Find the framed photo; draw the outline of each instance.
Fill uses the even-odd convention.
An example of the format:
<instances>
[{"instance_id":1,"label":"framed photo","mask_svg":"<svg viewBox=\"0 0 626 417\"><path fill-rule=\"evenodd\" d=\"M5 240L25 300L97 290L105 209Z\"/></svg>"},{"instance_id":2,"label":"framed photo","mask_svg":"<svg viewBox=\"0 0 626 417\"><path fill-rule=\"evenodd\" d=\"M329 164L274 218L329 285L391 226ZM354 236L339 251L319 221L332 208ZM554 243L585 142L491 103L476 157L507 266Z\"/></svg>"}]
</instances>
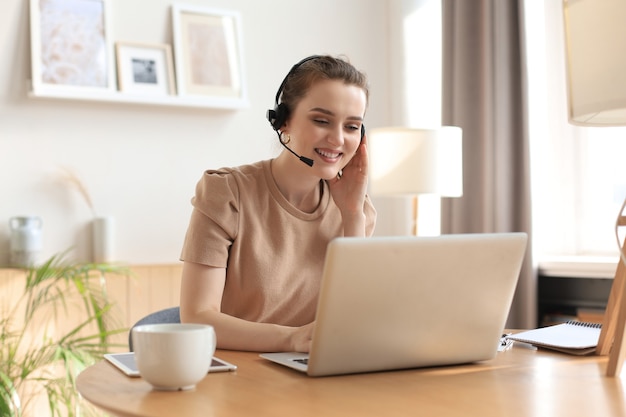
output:
<instances>
[{"instance_id":1,"label":"framed photo","mask_svg":"<svg viewBox=\"0 0 626 417\"><path fill-rule=\"evenodd\" d=\"M171 47L166 44L145 44L125 42L116 42L117 74L119 91L142 94L167 95L175 94L173 66Z\"/></svg>"},{"instance_id":2,"label":"framed photo","mask_svg":"<svg viewBox=\"0 0 626 417\"><path fill-rule=\"evenodd\" d=\"M108 0L30 0L32 81L34 91L45 89L115 91L115 77L113 51L109 37L108 12Z\"/></svg>"},{"instance_id":3,"label":"framed photo","mask_svg":"<svg viewBox=\"0 0 626 417\"><path fill-rule=\"evenodd\" d=\"M201 96L205 100L211 100L216 107L235 108L247 105L247 92L243 72L243 59L240 16L238 12L216 9L174 4L172 10L175 66L178 94L182 96Z\"/></svg>"}]
</instances>

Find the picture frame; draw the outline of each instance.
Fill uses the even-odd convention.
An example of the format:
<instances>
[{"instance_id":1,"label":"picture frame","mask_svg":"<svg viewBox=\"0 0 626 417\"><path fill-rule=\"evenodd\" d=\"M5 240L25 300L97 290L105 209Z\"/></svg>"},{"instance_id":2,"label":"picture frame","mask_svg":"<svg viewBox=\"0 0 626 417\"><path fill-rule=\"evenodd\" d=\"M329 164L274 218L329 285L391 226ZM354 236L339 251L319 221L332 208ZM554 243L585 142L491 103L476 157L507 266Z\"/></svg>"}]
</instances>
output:
<instances>
[{"instance_id":1,"label":"picture frame","mask_svg":"<svg viewBox=\"0 0 626 417\"><path fill-rule=\"evenodd\" d=\"M196 97L211 103L214 107L231 108L243 107L247 105L247 91L244 72L240 13L234 11L177 4L173 4L172 9L173 37L174 41L174 55L178 95L187 98Z\"/></svg>"},{"instance_id":2,"label":"picture frame","mask_svg":"<svg viewBox=\"0 0 626 417\"><path fill-rule=\"evenodd\" d=\"M116 54L118 89L124 93L147 95L175 95L175 90L173 60L170 44L148 44L132 42L116 42L115 47Z\"/></svg>"},{"instance_id":3,"label":"picture frame","mask_svg":"<svg viewBox=\"0 0 626 417\"><path fill-rule=\"evenodd\" d=\"M31 57L32 85L34 93L43 90L112 92L116 90L113 48L110 39L109 16L109 0L30 0Z\"/></svg>"}]
</instances>

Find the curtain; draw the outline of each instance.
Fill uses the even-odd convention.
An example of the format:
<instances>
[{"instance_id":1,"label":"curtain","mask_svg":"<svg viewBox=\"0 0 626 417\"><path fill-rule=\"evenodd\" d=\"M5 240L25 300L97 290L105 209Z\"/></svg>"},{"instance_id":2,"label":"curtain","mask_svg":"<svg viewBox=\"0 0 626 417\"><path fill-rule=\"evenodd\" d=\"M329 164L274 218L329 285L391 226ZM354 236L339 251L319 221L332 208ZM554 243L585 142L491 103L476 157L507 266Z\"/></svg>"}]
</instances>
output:
<instances>
[{"instance_id":1,"label":"curtain","mask_svg":"<svg viewBox=\"0 0 626 417\"><path fill-rule=\"evenodd\" d=\"M442 199L442 233L526 232L529 237L529 244L507 323L507 328L533 328L537 326L537 274L532 262L529 144L526 125L523 38L523 0L443 0L443 80L442 125L460 126L463 130L463 154L464 195L460 199Z\"/></svg>"}]
</instances>

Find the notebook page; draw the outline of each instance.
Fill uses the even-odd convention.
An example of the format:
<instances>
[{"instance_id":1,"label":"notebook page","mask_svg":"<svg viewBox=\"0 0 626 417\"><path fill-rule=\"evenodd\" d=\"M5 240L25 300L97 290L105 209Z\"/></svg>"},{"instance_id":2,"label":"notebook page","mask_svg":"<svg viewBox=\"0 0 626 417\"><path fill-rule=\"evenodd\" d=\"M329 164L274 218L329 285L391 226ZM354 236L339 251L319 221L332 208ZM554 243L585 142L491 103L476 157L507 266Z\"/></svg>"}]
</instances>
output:
<instances>
[{"instance_id":1,"label":"notebook page","mask_svg":"<svg viewBox=\"0 0 626 417\"><path fill-rule=\"evenodd\" d=\"M559 348L566 349L586 349L596 347L598 342L601 330L600 325L587 323L575 322L568 322L566 323L526 331L509 336L508 339L533 344L538 346Z\"/></svg>"}]
</instances>

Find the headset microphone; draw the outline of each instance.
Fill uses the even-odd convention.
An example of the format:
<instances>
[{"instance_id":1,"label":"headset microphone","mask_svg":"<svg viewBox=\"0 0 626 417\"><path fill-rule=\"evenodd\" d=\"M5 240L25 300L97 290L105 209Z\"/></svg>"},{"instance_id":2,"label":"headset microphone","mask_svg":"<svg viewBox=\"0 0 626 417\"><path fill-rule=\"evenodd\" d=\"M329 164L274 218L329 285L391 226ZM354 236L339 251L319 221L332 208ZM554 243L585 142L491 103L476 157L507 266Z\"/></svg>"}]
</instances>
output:
<instances>
[{"instance_id":1,"label":"headset microphone","mask_svg":"<svg viewBox=\"0 0 626 417\"><path fill-rule=\"evenodd\" d=\"M281 140L281 144L290 152L297 157L298 157L298 159L310 167L312 167L314 163L314 161L312 159L299 155L290 148L283 142Z\"/></svg>"}]
</instances>

